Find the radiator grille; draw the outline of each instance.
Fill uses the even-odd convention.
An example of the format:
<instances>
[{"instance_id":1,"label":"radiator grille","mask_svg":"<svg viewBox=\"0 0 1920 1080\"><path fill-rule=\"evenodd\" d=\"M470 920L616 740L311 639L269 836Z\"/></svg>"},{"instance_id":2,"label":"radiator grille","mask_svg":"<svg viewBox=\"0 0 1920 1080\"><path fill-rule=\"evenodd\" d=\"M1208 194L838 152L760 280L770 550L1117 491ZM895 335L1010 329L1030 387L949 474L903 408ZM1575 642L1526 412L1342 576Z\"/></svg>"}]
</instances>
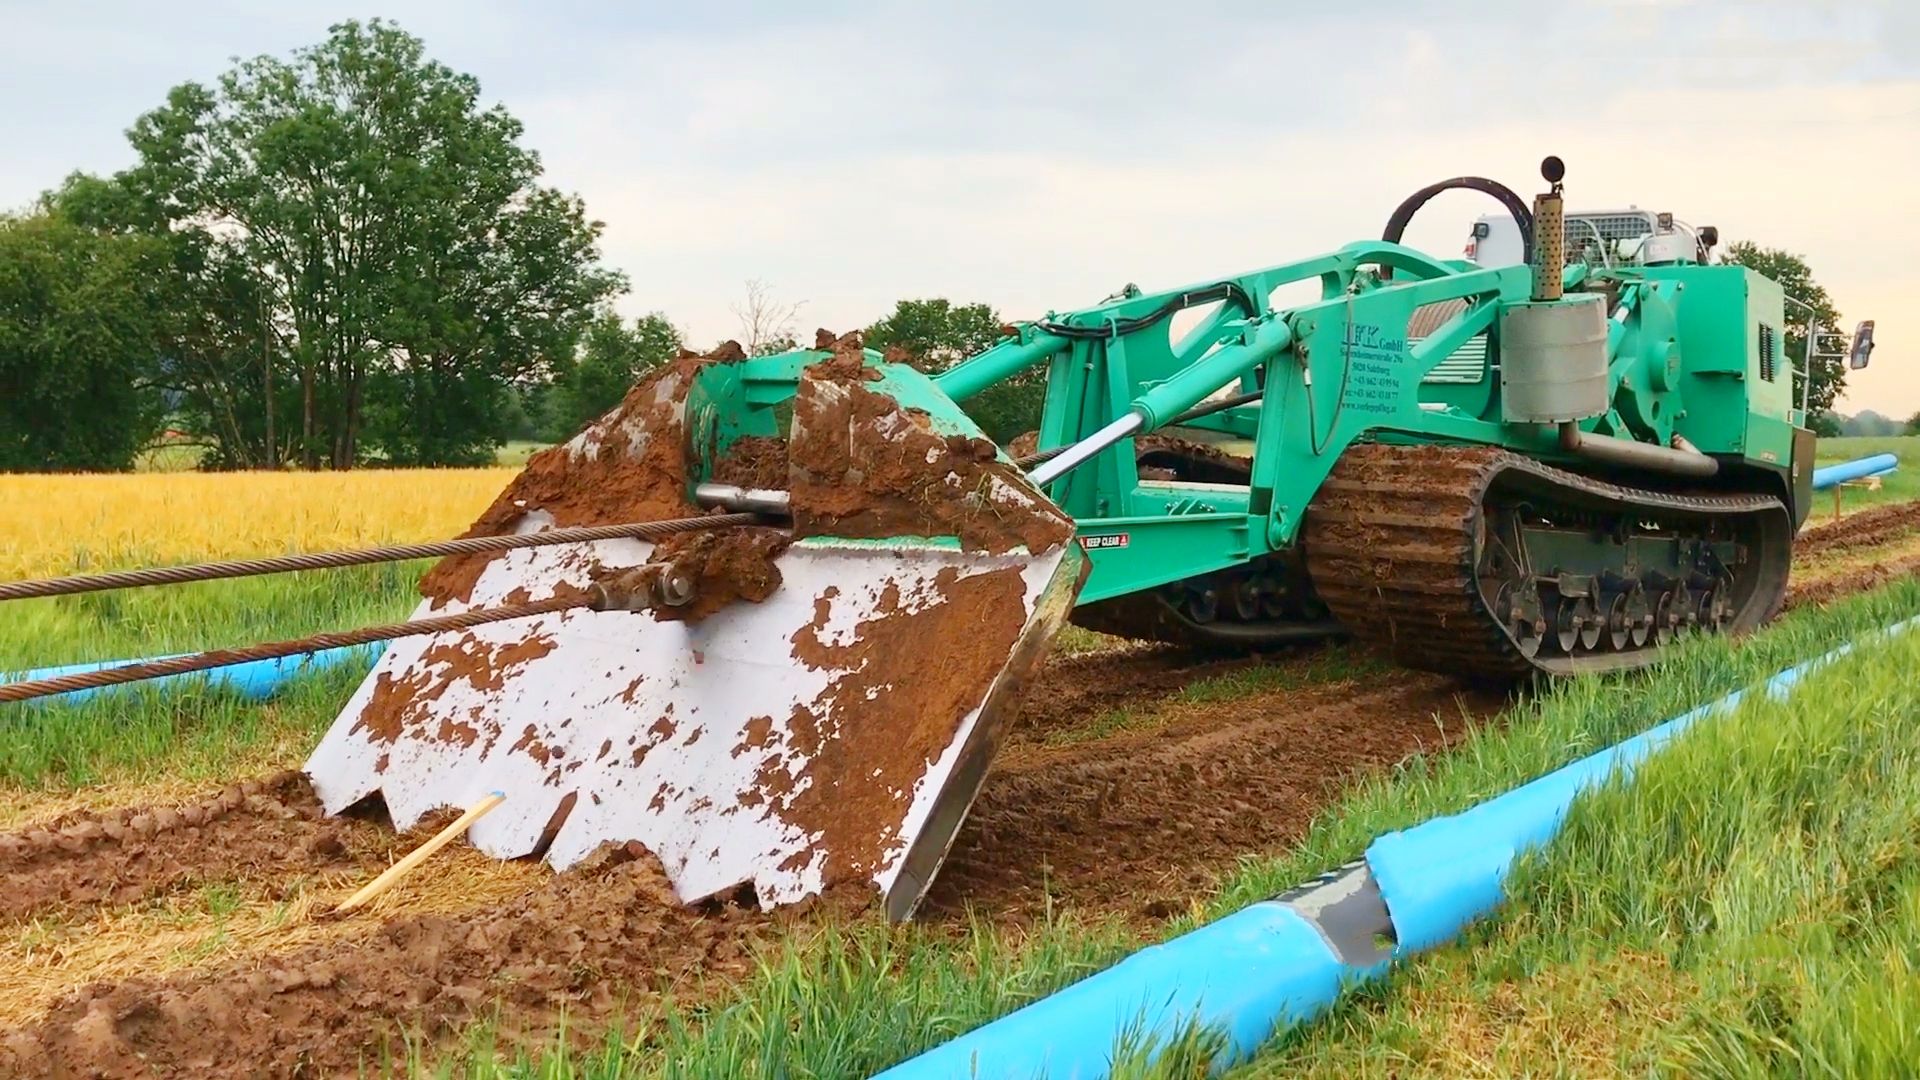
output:
<instances>
[{"instance_id":1,"label":"radiator grille","mask_svg":"<svg viewBox=\"0 0 1920 1080\"><path fill-rule=\"evenodd\" d=\"M1605 213L1567 217L1564 224L1565 248L1570 261L1580 258L1596 263L1609 261L1625 241L1630 249L1633 242L1657 231L1655 215L1649 212L1634 211L1629 212Z\"/></svg>"},{"instance_id":2,"label":"radiator grille","mask_svg":"<svg viewBox=\"0 0 1920 1080\"><path fill-rule=\"evenodd\" d=\"M1483 333L1467 341L1423 377L1423 384L1453 384L1468 385L1480 383L1487 377L1487 336ZM1465 300L1452 300L1425 305L1417 309L1409 321L1407 340L1410 349L1423 341L1442 325L1467 308Z\"/></svg>"},{"instance_id":3,"label":"radiator grille","mask_svg":"<svg viewBox=\"0 0 1920 1080\"><path fill-rule=\"evenodd\" d=\"M1759 370L1761 379L1772 383L1776 378L1778 358L1777 353L1778 345L1774 329L1762 322L1758 327L1758 336Z\"/></svg>"},{"instance_id":4,"label":"radiator grille","mask_svg":"<svg viewBox=\"0 0 1920 1080\"><path fill-rule=\"evenodd\" d=\"M1424 376L1422 382L1428 384L1478 384L1486 377L1487 340L1484 333L1468 341Z\"/></svg>"},{"instance_id":5,"label":"radiator grille","mask_svg":"<svg viewBox=\"0 0 1920 1080\"><path fill-rule=\"evenodd\" d=\"M1595 231L1605 241L1635 240L1656 231L1654 215L1644 212L1600 214L1586 216L1568 216L1565 225L1568 243L1571 247L1576 240L1590 239Z\"/></svg>"}]
</instances>

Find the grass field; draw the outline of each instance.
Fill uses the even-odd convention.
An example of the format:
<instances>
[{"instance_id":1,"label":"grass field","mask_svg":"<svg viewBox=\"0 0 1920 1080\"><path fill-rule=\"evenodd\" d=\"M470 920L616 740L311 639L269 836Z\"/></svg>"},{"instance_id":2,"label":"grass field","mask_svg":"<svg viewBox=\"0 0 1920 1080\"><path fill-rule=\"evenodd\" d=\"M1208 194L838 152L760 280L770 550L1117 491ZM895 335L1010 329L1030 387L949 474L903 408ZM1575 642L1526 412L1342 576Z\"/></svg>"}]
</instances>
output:
<instances>
[{"instance_id":1,"label":"grass field","mask_svg":"<svg viewBox=\"0 0 1920 1080\"><path fill-rule=\"evenodd\" d=\"M1909 501L1920 497L1920 436L1898 436L1894 437L1850 437L1822 439L1816 443L1816 462L1821 466L1882 453L1894 453L1900 460L1899 468L1881 478L1878 490L1856 485L1844 487L1840 496L1843 514L1882 503ZM1817 496L1811 521L1829 520L1833 512L1833 501L1830 493Z\"/></svg>"},{"instance_id":2,"label":"grass field","mask_svg":"<svg viewBox=\"0 0 1920 1080\"><path fill-rule=\"evenodd\" d=\"M63 476L0 474L0 499L32 511L13 514L0 527L0 579L4 579L397 542L410 542L453 536L466 529L514 474L506 469L469 470L380 470L310 473L178 473Z\"/></svg>"},{"instance_id":3,"label":"grass field","mask_svg":"<svg viewBox=\"0 0 1920 1080\"><path fill-rule=\"evenodd\" d=\"M1851 658L1783 706L1755 706L1699 730L1628 789L1583 801L1565 838L1518 878L1511 915L1340 1008L1329 1021L1279 1038L1245 1075L1494 1075L1680 1071L1727 1075L1851 1073L1913 1052L1914 994L1874 992L1878 981L1911 988L1920 939L1920 790L1902 719L1920 707L1894 676L1920 656L1920 638ZM1805 606L1745 642L1692 641L1656 673L1575 680L1501 710L1450 703L1366 656L1335 648L1255 667L1204 665L1028 737L1022 772L1045 799L1053 760L1138 760L1159 739L1228 747L1233 724L1387 687L1464 733L1447 749L1400 754L1327 780L1307 827L1169 884L1139 880L1167 900L1153 917L1052 884L1041 900L941 915L904 929L834 913L739 942L727 976L634 985L630 1004L593 1010L590 1041L524 1028L511 1008L410 1044L400 1038L369 1048L368 1066L430 1076L830 1076L866 1074L1083 976L1134 948L1262 898L1356 856L1377 833L1458 809L1920 607L1920 586L1908 580L1825 607ZM505 470L0 479L0 489L48 509L43 519L0 527L0 578L445 536L459 532L506 481ZM286 949L358 950L379 928L428 910L456 920L544 887L539 870L455 854L394 895L372 924L317 923L311 915L355 883L351 876L210 870L133 901L73 901L0 926L0 987L46 994L141 972L214 980ZM299 763L362 673L352 669L304 679L267 705L204 690L110 695L80 706L0 707L0 832L76 809L161 804ZM9 604L0 632L0 670L245 643L404 617L421 565L398 565ZM1824 441L1822 462L1893 449L1904 466L1880 492L1848 492L1848 508L1920 494L1920 439ZM1195 784L1191 804L1166 807L1168 836L1202 825L1210 800L1264 796ZM1197 1038L1183 1055L1141 1075L1200 1075L1208 1042ZM1061 650L1098 660L1115 642L1076 631ZM376 868L392 838L369 826L360 835ZM16 996L8 1022L26 1023L43 1007Z\"/></svg>"},{"instance_id":4,"label":"grass field","mask_svg":"<svg viewBox=\"0 0 1920 1080\"><path fill-rule=\"evenodd\" d=\"M1783 700L1756 699L1690 733L1639 771L1631 785L1614 785L1579 802L1562 836L1548 851L1524 864L1511 883L1512 911L1436 956L1412 965L1391 988L1361 996L1236 1076L1475 1076L1534 1075L1907 1076L1920 1058L1920 749L1909 723L1920 711L1920 685L1908 675L1920 661L1920 634L1868 645L1809 678ZM1899 615L1895 607L1864 622Z\"/></svg>"}]
</instances>

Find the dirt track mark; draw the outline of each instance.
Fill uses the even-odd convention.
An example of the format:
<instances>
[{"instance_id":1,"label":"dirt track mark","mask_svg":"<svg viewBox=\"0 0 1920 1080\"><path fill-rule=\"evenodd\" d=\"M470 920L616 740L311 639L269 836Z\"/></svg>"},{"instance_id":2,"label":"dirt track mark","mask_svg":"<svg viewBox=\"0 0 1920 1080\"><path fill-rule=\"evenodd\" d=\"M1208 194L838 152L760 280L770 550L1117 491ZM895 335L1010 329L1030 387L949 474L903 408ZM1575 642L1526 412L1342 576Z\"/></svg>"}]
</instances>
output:
<instances>
[{"instance_id":1,"label":"dirt track mark","mask_svg":"<svg viewBox=\"0 0 1920 1080\"><path fill-rule=\"evenodd\" d=\"M1790 610L1808 604L1823 605L1904 578L1910 578L1920 573L1920 553L1893 556L1830 574L1811 581L1790 584L1783 610Z\"/></svg>"},{"instance_id":2,"label":"dirt track mark","mask_svg":"<svg viewBox=\"0 0 1920 1080\"><path fill-rule=\"evenodd\" d=\"M1307 653L1277 653L1271 660L1258 657L1217 657L1159 644L1130 644L1118 648L1057 658L1048 662L1030 686L996 767L1016 760L1027 748L1042 745L1054 734L1085 724L1088 720L1121 707L1148 703L1175 693L1198 680Z\"/></svg>"},{"instance_id":3,"label":"dirt track mark","mask_svg":"<svg viewBox=\"0 0 1920 1080\"><path fill-rule=\"evenodd\" d=\"M558 875L545 887L494 908L464 915L395 917L357 939L332 941L274 956L160 978L138 978L83 987L64 996L36 1023L0 1041L0 1075L196 1076L211 1077L337 1075L377 1064L382 1039L397 1047L403 1027L433 1041L468 1024L497 1002L507 1017L503 1038L556 1031L563 1010L570 1025L604 1022L635 1001L615 998L613 986L644 996L670 987L684 1002L703 979L737 977L749 969L752 943L806 915L803 907L772 916L723 905L680 907L653 859L638 857L605 868Z\"/></svg>"},{"instance_id":4,"label":"dirt track mark","mask_svg":"<svg viewBox=\"0 0 1920 1080\"><path fill-rule=\"evenodd\" d=\"M396 837L374 822L325 817L303 774L289 771L237 783L202 799L175 806L74 812L0 837L0 872L8 886L0 892L0 922L16 920L53 908L71 911L106 905L125 905L211 881L276 880L331 871L374 870L382 866Z\"/></svg>"},{"instance_id":5,"label":"dirt track mark","mask_svg":"<svg viewBox=\"0 0 1920 1080\"><path fill-rule=\"evenodd\" d=\"M1440 750L1466 734L1469 719L1489 717L1506 703L1501 696L1464 690L1442 676L1393 671L1366 687L1349 683L1259 694L1227 702L1176 706L1169 726L1156 734L1073 746L997 771L990 777L928 899L931 911L951 915L972 904L996 916L1035 917L1050 898L1083 911L1101 909L1135 917L1165 917L1244 857L1273 851L1297 839L1333 795L1365 771L1389 767L1413 753Z\"/></svg>"},{"instance_id":6,"label":"dirt track mark","mask_svg":"<svg viewBox=\"0 0 1920 1080\"><path fill-rule=\"evenodd\" d=\"M1795 540L1795 559L1800 561L1831 553L1885 545L1920 530L1920 500L1873 507L1806 530Z\"/></svg>"}]
</instances>

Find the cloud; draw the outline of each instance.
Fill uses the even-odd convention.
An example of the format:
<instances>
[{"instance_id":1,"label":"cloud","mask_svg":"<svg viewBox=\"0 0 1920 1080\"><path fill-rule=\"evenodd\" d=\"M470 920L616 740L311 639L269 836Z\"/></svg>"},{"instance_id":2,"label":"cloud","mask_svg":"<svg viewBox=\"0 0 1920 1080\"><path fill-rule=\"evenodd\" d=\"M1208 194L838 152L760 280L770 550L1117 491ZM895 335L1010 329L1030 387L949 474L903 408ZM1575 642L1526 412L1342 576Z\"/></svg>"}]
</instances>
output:
<instances>
[{"instance_id":1,"label":"cloud","mask_svg":"<svg viewBox=\"0 0 1920 1080\"><path fill-rule=\"evenodd\" d=\"M748 277L764 278L832 329L864 324L906 295L989 300L1012 317L1091 303L1126 282L1163 286L1294 258L1374 234L1403 193L1443 176L1482 172L1530 194L1543 153L1566 157L1576 207L1638 203L1805 255L1849 317L1877 317L1883 346L1849 402L1894 411L1920 409L1920 379L1898 363L1920 335L1902 254L1920 247L1911 194L1920 119L1920 5L1692 2L1549 5L1502 0L1396 7L1220 2L1174 8L1142 2L1032 4L995 0L945 9L903 2L638 6L437 2L387 4L396 19L521 117L556 186L580 192L607 226L606 255L634 279L630 311L664 310L700 342L734 333L730 307ZM71 168L112 169L126 160L120 131L178 80L216 76L228 55L280 51L321 38L331 10L301 5L22 12L0 52L0 88L46 107L14 110L9 160L0 163L0 204L20 205ZM1445 254L1457 253L1466 223L1493 204L1451 195L1429 206L1409 238Z\"/></svg>"}]
</instances>

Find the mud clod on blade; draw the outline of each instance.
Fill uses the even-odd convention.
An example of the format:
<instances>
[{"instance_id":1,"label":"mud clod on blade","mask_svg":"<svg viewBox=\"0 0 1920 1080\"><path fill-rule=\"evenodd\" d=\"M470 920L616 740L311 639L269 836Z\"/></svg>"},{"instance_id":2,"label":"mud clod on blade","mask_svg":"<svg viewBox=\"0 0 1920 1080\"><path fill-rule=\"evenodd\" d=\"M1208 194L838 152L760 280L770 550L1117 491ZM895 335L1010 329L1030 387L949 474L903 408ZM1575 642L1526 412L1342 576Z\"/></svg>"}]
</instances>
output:
<instances>
[{"instance_id":1,"label":"mud clod on blade","mask_svg":"<svg viewBox=\"0 0 1920 1080\"><path fill-rule=\"evenodd\" d=\"M789 446L794 535L866 538L954 536L965 550L1001 554L1023 547L1035 554L1059 547L1073 536L1073 521L1031 490L1015 467L999 459L997 447L988 439L938 431L929 415L868 388L879 371L865 364L856 335L837 340L835 356L806 368L794 399L794 435Z\"/></svg>"}]
</instances>

